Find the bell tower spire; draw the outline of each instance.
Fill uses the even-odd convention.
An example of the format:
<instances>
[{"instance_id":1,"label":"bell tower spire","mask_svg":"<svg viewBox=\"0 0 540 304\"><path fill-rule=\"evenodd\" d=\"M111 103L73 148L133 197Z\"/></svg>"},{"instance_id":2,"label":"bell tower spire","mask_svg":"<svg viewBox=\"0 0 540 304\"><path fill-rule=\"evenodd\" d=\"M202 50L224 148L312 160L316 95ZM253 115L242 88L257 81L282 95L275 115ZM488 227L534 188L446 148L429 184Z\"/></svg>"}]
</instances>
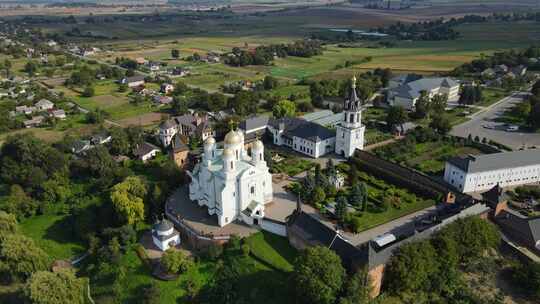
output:
<instances>
[{"instance_id":1,"label":"bell tower spire","mask_svg":"<svg viewBox=\"0 0 540 304\"><path fill-rule=\"evenodd\" d=\"M337 126L336 143L335 153L349 157L354 154L355 149L363 149L365 126L362 125L361 120L362 108L361 101L356 92L357 82L355 75L353 75L351 79L351 85L349 95L344 99L343 119L339 126Z\"/></svg>"}]
</instances>

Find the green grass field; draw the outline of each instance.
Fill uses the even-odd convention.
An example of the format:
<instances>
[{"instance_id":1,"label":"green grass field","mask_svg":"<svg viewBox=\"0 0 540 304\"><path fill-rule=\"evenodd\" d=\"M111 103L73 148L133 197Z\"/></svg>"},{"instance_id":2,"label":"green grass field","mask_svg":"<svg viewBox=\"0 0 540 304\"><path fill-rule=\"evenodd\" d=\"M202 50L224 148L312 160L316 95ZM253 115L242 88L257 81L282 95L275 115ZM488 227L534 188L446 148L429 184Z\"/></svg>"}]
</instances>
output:
<instances>
[{"instance_id":1,"label":"green grass field","mask_svg":"<svg viewBox=\"0 0 540 304\"><path fill-rule=\"evenodd\" d=\"M274 267L283 271L289 272L293 270L293 263L297 253L295 249L290 246L287 239L267 232L263 232L257 233L247 238L245 241L251 248L251 254L263 260Z\"/></svg>"},{"instance_id":2,"label":"green grass field","mask_svg":"<svg viewBox=\"0 0 540 304\"><path fill-rule=\"evenodd\" d=\"M246 241L252 250L262 262L250 256L246 257L241 255L226 259L228 263L234 263L236 268L239 272L239 284L246 290L250 291L249 297L254 296L264 303L291 303L284 290L287 290L287 278L286 273L292 270L292 262L297 252L290 246L285 238L262 232L249 237ZM186 284L189 279L200 287L204 287L215 273L217 265L215 261L200 260L186 273L181 274L177 280L169 281L162 281L154 279L150 274L150 269L139 259L134 248L129 248L119 264L126 269L125 278L120 282L121 292L118 299L122 303L138 303L143 289L153 282L157 283L160 290L159 303L191 303L186 297ZM108 286L103 286L98 282L94 289L98 292L94 296L97 300L107 294L102 292L108 290Z\"/></svg>"},{"instance_id":3,"label":"green grass field","mask_svg":"<svg viewBox=\"0 0 540 304\"><path fill-rule=\"evenodd\" d=\"M81 242L73 237L71 233L71 223L68 222L66 216L58 215L39 215L28 219L23 220L20 224L23 234L33 239L37 245L50 255L54 259L70 259L79 256L85 252L85 248Z\"/></svg>"}]
</instances>

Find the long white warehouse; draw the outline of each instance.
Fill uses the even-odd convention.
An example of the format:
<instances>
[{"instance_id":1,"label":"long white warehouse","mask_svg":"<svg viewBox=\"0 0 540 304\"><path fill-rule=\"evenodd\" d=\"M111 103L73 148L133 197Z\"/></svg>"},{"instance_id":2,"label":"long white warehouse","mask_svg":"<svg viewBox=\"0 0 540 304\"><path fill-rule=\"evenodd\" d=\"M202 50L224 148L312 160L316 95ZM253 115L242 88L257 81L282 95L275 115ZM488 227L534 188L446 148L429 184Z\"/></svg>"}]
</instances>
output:
<instances>
[{"instance_id":1,"label":"long white warehouse","mask_svg":"<svg viewBox=\"0 0 540 304\"><path fill-rule=\"evenodd\" d=\"M531 149L518 151L472 156L451 158L446 162L444 176L445 181L462 192L467 193L487 190L498 184L503 187L515 186L534 183L540 181L540 150Z\"/></svg>"}]
</instances>

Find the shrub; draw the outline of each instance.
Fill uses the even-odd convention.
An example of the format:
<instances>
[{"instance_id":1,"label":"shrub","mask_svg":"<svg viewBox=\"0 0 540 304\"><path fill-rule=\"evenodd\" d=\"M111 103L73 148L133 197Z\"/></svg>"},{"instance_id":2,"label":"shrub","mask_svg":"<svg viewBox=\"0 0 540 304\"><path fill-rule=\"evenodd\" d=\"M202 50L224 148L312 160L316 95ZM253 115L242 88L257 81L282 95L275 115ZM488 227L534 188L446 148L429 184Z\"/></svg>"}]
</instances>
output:
<instances>
[{"instance_id":1,"label":"shrub","mask_svg":"<svg viewBox=\"0 0 540 304\"><path fill-rule=\"evenodd\" d=\"M251 250L250 246L248 244L244 244L241 246L242 254L247 257L250 254Z\"/></svg>"},{"instance_id":2,"label":"shrub","mask_svg":"<svg viewBox=\"0 0 540 304\"><path fill-rule=\"evenodd\" d=\"M212 244L207 248L206 253L207 257L212 260L215 260L219 258L223 253L223 247L219 245L215 244Z\"/></svg>"}]
</instances>

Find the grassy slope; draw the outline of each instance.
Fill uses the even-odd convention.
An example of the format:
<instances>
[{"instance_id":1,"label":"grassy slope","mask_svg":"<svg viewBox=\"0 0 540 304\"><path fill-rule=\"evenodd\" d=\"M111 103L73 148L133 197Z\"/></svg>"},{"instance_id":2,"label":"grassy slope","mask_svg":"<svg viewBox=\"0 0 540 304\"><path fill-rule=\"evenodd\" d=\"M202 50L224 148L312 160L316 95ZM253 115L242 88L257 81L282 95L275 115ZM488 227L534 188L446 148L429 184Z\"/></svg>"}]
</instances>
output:
<instances>
[{"instance_id":1,"label":"grassy slope","mask_svg":"<svg viewBox=\"0 0 540 304\"><path fill-rule=\"evenodd\" d=\"M55 259L70 259L84 253L85 249L81 242L73 238L70 232L70 227L64 215L39 215L32 218L24 220L20 224L23 233L34 240L39 247L46 251L49 255Z\"/></svg>"}]
</instances>

